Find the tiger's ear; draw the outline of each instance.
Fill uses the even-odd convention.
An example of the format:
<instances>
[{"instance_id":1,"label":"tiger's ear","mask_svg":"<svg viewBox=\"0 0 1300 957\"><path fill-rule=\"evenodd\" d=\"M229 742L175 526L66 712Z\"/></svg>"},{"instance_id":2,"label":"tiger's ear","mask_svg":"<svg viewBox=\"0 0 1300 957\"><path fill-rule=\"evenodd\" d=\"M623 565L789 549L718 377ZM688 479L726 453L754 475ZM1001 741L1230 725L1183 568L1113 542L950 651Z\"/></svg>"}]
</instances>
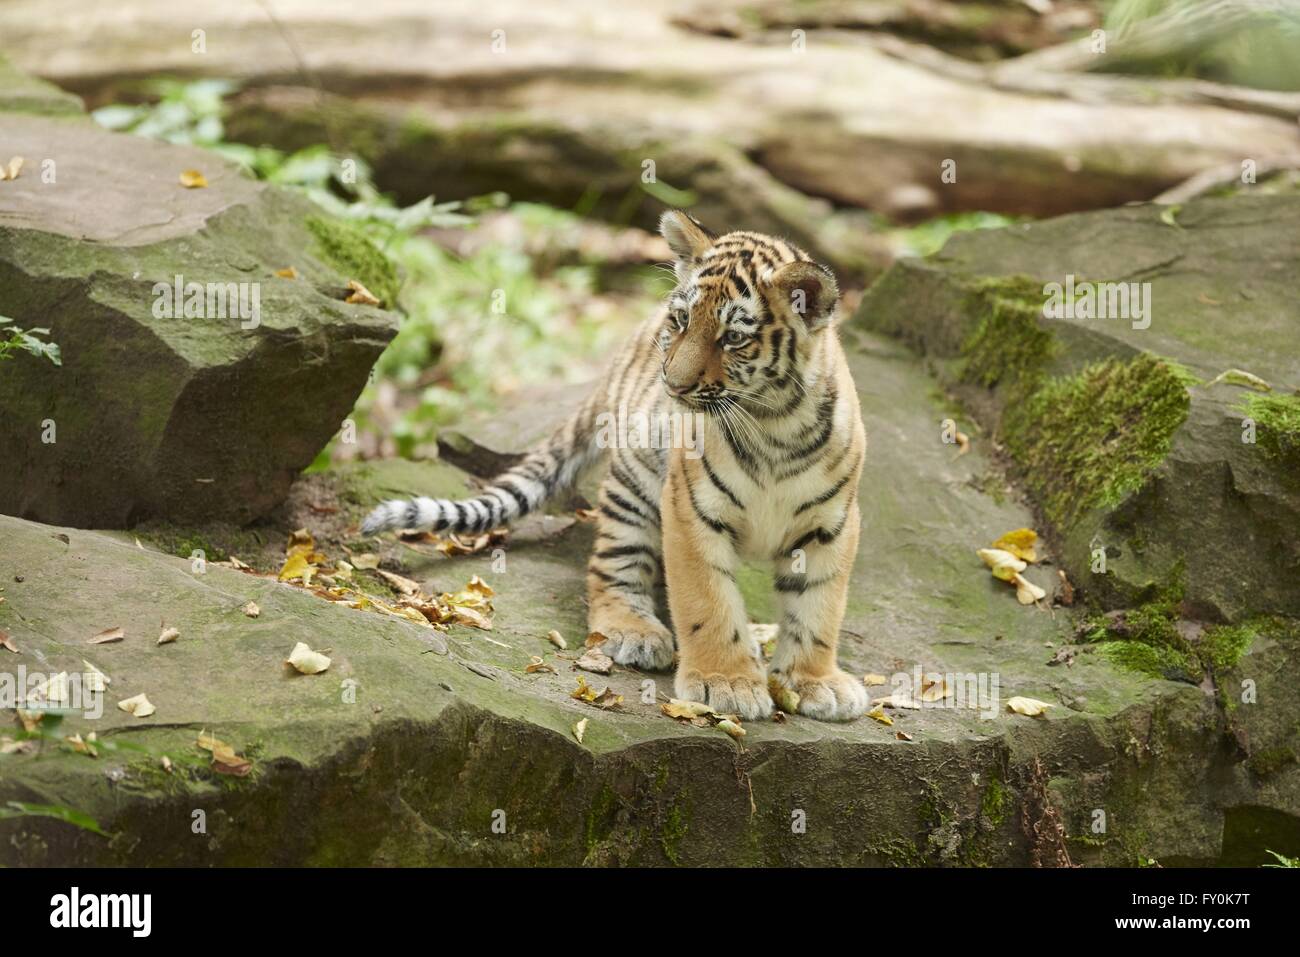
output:
<instances>
[{"instance_id":1,"label":"tiger's ear","mask_svg":"<svg viewBox=\"0 0 1300 957\"><path fill-rule=\"evenodd\" d=\"M712 244L715 237L689 215L679 210L669 210L662 215L660 222L660 231L679 263L689 263L699 258Z\"/></svg>"},{"instance_id":2,"label":"tiger's ear","mask_svg":"<svg viewBox=\"0 0 1300 957\"><path fill-rule=\"evenodd\" d=\"M787 309L794 315L802 319L809 329L815 331L829 325L839 298L838 285L832 273L824 267L810 261L796 261L781 266L772 273L767 284L770 290L769 297L774 306Z\"/></svg>"}]
</instances>

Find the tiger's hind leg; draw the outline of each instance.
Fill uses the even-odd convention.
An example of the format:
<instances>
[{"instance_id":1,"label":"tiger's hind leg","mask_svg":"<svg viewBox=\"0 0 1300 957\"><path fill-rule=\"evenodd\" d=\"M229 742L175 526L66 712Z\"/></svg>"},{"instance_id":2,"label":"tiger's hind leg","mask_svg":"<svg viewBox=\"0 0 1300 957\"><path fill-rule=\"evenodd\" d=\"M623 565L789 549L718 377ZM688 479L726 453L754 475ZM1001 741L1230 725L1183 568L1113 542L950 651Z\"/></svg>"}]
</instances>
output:
<instances>
[{"instance_id":1,"label":"tiger's hind leg","mask_svg":"<svg viewBox=\"0 0 1300 957\"><path fill-rule=\"evenodd\" d=\"M635 452L619 451L612 458L610 470L600 489L595 547L588 565L589 630L607 636L600 649L618 663L654 670L667 670L673 665L674 645L672 633L659 619L655 611L654 590L656 582L662 578L662 538L659 505L659 477L651 468L656 462Z\"/></svg>"}]
</instances>

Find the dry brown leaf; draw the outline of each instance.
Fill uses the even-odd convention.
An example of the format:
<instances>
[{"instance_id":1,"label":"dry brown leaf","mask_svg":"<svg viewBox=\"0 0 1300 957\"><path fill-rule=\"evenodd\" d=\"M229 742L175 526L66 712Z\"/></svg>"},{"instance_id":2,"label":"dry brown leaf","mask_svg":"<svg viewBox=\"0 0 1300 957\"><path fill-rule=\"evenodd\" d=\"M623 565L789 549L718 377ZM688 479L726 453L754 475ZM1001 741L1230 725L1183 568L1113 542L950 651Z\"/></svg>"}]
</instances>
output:
<instances>
[{"instance_id":1,"label":"dry brown leaf","mask_svg":"<svg viewBox=\"0 0 1300 957\"><path fill-rule=\"evenodd\" d=\"M624 699L622 695L616 694L611 688L607 687L590 702L606 710L621 707Z\"/></svg>"},{"instance_id":2,"label":"dry brown leaf","mask_svg":"<svg viewBox=\"0 0 1300 957\"><path fill-rule=\"evenodd\" d=\"M913 736L903 731L899 730L895 734L896 739L904 741L914 741Z\"/></svg>"},{"instance_id":3,"label":"dry brown leaf","mask_svg":"<svg viewBox=\"0 0 1300 957\"><path fill-rule=\"evenodd\" d=\"M242 609L243 614L251 618L258 618L260 615L260 608L255 601L250 601L245 604Z\"/></svg>"},{"instance_id":4,"label":"dry brown leaf","mask_svg":"<svg viewBox=\"0 0 1300 957\"><path fill-rule=\"evenodd\" d=\"M29 733L37 731L40 724L44 717L44 712L40 711L33 711L20 708L16 708L16 714L25 731Z\"/></svg>"},{"instance_id":5,"label":"dry brown leaf","mask_svg":"<svg viewBox=\"0 0 1300 957\"><path fill-rule=\"evenodd\" d=\"M1017 574L1012 580L1016 587L1017 593L1017 599L1021 605L1031 605L1047 596L1045 590L1025 579L1023 575Z\"/></svg>"},{"instance_id":6,"label":"dry brown leaf","mask_svg":"<svg viewBox=\"0 0 1300 957\"><path fill-rule=\"evenodd\" d=\"M22 156L13 156L5 168L6 179L13 181L17 179L23 167L25 161Z\"/></svg>"},{"instance_id":7,"label":"dry brown leaf","mask_svg":"<svg viewBox=\"0 0 1300 957\"><path fill-rule=\"evenodd\" d=\"M350 280L347 285L350 292L345 301L352 304L364 304L374 306L380 306L380 300L363 285L359 282L355 280Z\"/></svg>"},{"instance_id":8,"label":"dry brown leaf","mask_svg":"<svg viewBox=\"0 0 1300 957\"><path fill-rule=\"evenodd\" d=\"M242 777L247 775L252 770L252 762L246 758L237 755L231 746L202 731L195 742L199 748L211 752L213 760L212 768L219 773Z\"/></svg>"},{"instance_id":9,"label":"dry brown leaf","mask_svg":"<svg viewBox=\"0 0 1300 957\"><path fill-rule=\"evenodd\" d=\"M554 666L544 661L543 657L537 656L531 656L530 662L525 668L525 673L556 673Z\"/></svg>"},{"instance_id":10,"label":"dry brown leaf","mask_svg":"<svg viewBox=\"0 0 1300 957\"><path fill-rule=\"evenodd\" d=\"M179 638L180 634L179 630L173 627L169 627L162 631L157 641L158 646L174 642Z\"/></svg>"},{"instance_id":11,"label":"dry brown leaf","mask_svg":"<svg viewBox=\"0 0 1300 957\"><path fill-rule=\"evenodd\" d=\"M552 645L561 650L567 650L567 643L561 634L556 630L552 630L547 633L547 639Z\"/></svg>"},{"instance_id":12,"label":"dry brown leaf","mask_svg":"<svg viewBox=\"0 0 1300 957\"><path fill-rule=\"evenodd\" d=\"M6 632L0 629L0 647L14 654L21 654L20 650L12 641L11 636Z\"/></svg>"},{"instance_id":13,"label":"dry brown leaf","mask_svg":"<svg viewBox=\"0 0 1300 957\"><path fill-rule=\"evenodd\" d=\"M869 687L882 685L886 684L888 680L886 676L873 673L869 673L864 676L863 680L865 685Z\"/></svg>"},{"instance_id":14,"label":"dry brown leaf","mask_svg":"<svg viewBox=\"0 0 1300 957\"><path fill-rule=\"evenodd\" d=\"M954 460L969 452L971 445L971 439L964 433L958 430L954 436L955 441L958 446L958 450L953 457Z\"/></svg>"},{"instance_id":15,"label":"dry brown leaf","mask_svg":"<svg viewBox=\"0 0 1300 957\"><path fill-rule=\"evenodd\" d=\"M17 740L11 737L0 737L0 755L9 754L23 754L34 753L36 750L36 742L32 740Z\"/></svg>"},{"instance_id":16,"label":"dry brown leaf","mask_svg":"<svg viewBox=\"0 0 1300 957\"><path fill-rule=\"evenodd\" d=\"M780 711L792 715L797 713L800 700L800 695L791 688L782 684L775 676L768 675L768 689L774 703Z\"/></svg>"},{"instance_id":17,"label":"dry brown leaf","mask_svg":"<svg viewBox=\"0 0 1300 957\"><path fill-rule=\"evenodd\" d=\"M614 664L613 659L604 654L595 648L590 648L574 663L577 668L590 672L605 675L611 674Z\"/></svg>"},{"instance_id":18,"label":"dry brown leaf","mask_svg":"<svg viewBox=\"0 0 1300 957\"><path fill-rule=\"evenodd\" d=\"M909 695L904 693L896 693L888 696L871 700L872 705L880 705L887 708L917 710L922 706Z\"/></svg>"},{"instance_id":19,"label":"dry brown leaf","mask_svg":"<svg viewBox=\"0 0 1300 957\"><path fill-rule=\"evenodd\" d=\"M179 184L188 189L203 188L208 187L208 182L202 172L192 169L181 171L179 178Z\"/></svg>"},{"instance_id":20,"label":"dry brown leaf","mask_svg":"<svg viewBox=\"0 0 1300 957\"><path fill-rule=\"evenodd\" d=\"M88 640L88 644L102 644L113 643L124 639L124 630L120 627L106 629L98 633Z\"/></svg>"},{"instance_id":21,"label":"dry brown leaf","mask_svg":"<svg viewBox=\"0 0 1300 957\"><path fill-rule=\"evenodd\" d=\"M703 717L715 716L716 712L706 704L698 702L673 698L667 703L661 705L661 711L670 718L684 719L691 719Z\"/></svg>"},{"instance_id":22,"label":"dry brown leaf","mask_svg":"<svg viewBox=\"0 0 1300 957\"><path fill-rule=\"evenodd\" d=\"M89 691L98 693L104 691L111 682L110 678L90 662L83 658L83 665L85 669L82 674L83 686Z\"/></svg>"},{"instance_id":23,"label":"dry brown leaf","mask_svg":"<svg viewBox=\"0 0 1300 957\"><path fill-rule=\"evenodd\" d=\"M418 582L400 575L376 568L375 572L402 594L408 596L416 596L421 594L421 586Z\"/></svg>"},{"instance_id":24,"label":"dry brown leaf","mask_svg":"<svg viewBox=\"0 0 1300 957\"><path fill-rule=\"evenodd\" d=\"M75 734L64 738L65 742L71 745L73 751L77 753L85 754L93 758L99 756L95 746L96 740L96 734L92 731L84 740L80 734Z\"/></svg>"},{"instance_id":25,"label":"dry brown leaf","mask_svg":"<svg viewBox=\"0 0 1300 957\"><path fill-rule=\"evenodd\" d=\"M594 648L607 641L607 636L599 632L590 632L583 643L586 648Z\"/></svg>"},{"instance_id":26,"label":"dry brown leaf","mask_svg":"<svg viewBox=\"0 0 1300 957\"><path fill-rule=\"evenodd\" d=\"M584 738L585 733L588 722L588 718L583 718L576 723L573 728L573 732L576 739L579 743L582 743Z\"/></svg>"}]
</instances>

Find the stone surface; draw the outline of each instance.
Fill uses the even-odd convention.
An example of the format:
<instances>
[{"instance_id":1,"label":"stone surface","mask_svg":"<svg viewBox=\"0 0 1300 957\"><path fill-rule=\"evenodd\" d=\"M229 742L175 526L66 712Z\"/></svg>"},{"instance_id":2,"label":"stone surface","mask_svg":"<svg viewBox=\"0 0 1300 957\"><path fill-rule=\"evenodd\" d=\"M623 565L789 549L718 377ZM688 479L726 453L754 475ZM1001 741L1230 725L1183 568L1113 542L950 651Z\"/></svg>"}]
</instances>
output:
<instances>
[{"instance_id":1,"label":"stone surface","mask_svg":"<svg viewBox=\"0 0 1300 957\"><path fill-rule=\"evenodd\" d=\"M1130 207L955 237L936 257L897 263L862 299L856 322L900 337L921 351L943 380L1007 446L1056 539L1061 559L1075 582L1106 608L1138 604L1172 589L1184 593L1187 614L1210 621L1240 621L1266 612L1300 617L1300 325L1295 278L1300 267L1300 196L1252 196L1248 194L1172 207ZM1078 281L1150 283L1151 323L1136 319L1043 319L1046 282L1064 283L1068 274ZM1214 379L1228 370L1243 370L1273 385L1272 394ZM1095 569L1098 547L1107 553L1104 574ZM1112 429L1095 428L1105 415L1115 417Z\"/></svg>"},{"instance_id":2,"label":"stone surface","mask_svg":"<svg viewBox=\"0 0 1300 957\"><path fill-rule=\"evenodd\" d=\"M750 724L742 746L718 730L682 726L659 713L669 678L622 668L592 682L625 695L621 711L604 711L571 699L577 674L544 637L554 627L577 649L584 635L583 565L593 532L586 522L506 544L503 568L491 552L445 559L423 544L354 539L357 520L374 501L395 492L446 495L466 490L465 475L437 463L371 462L303 478L273 527L245 531L224 546L260 569L276 568L288 530L306 523L328 555L375 549L387 567L443 591L481 574L498 591L491 633L455 627L445 636L382 615L342 608L286 585L212 566L194 575L190 561L153 550L158 541L182 556L224 549L196 529L153 527L138 548L129 535L61 529L0 517L1 623L23 654L0 651L0 671L79 669L84 657L113 678L108 710L99 720L66 717L61 734L96 732L105 745L96 760L46 743L42 754L0 754L0 800L70 808L94 818L109 838L42 815L0 820L0 864L1020 864L1059 861L1061 846L1025 836L1059 816L1075 863L1212 862L1229 852L1262 863L1261 847L1244 840L1224 848L1225 828L1266 812L1282 822L1267 846L1296 854L1297 783L1293 766L1260 778L1234 743L1214 693L1122 670L1081 647L1072 665L1047 665L1074 632L1070 610L1023 606L979 562L974 549L1033 519L1004 484L984 435L962 417L975 442L963 457L941 439L941 421L952 413L917 360L891 340L854 330L849 337L871 449L863 479L864 528L841 648L844 665L859 674L925 671L998 674L1000 703L987 720L974 709L938 708L895 712L892 728L868 719L837 726L801 718ZM214 775L193 742L204 728L256 762L247 779ZM281 662L299 639L333 656L331 670L314 677L290 675ZM776 619L771 586L759 569L740 575L754 621ZM1013 715L1004 704L1012 694L1036 697L1055 705L1042 720ZM158 708L149 719L133 719L112 705L142 691ZM115 625L128 633L123 642L89 647L87 637ZM159 618L182 631L175 644L155 646ZM554 664L557 674L524 672L534 654ZM1055 567L1041 564L1027 574L1049 588ZM1250 655L1275 655L1263 641L1236 665L1253 674ZM206 812L207 835L190 830L196 807ZM1108 811L1108 831L1092 832L1095 808ZM263 609L255 621L239 611L251 599ZM655 681L656 704L641 699L645 680ZM582 744L571 730L588 719Z\"/></svg>"},{"instance_id":3,"label":"stone surface","mask_svg":"<svg viewBox=\"0 0 1300 957\"><path fill-rule=\"evenodd\" d=\"M348 414L376 358L397 330L393 313L343 302L349 278L375 289L395 288L390 266L372 270L361 239L342 226L329 224L308 199L246 179L237 168L211 153L107 132L83 118L0 112L5 149L27 158L21 177L0 184L0 311L22 327L47 327L62 353L61 368L24 356L4 364L0 380L0 512L71 526L122 527L147 518L253 520L272 510ZM179 275L182 284L200 283L201 314L183 315L189 293L166 309ZM178 180L189 168L202 171L209 186L187 190ZM298 278L280 278L275 272L293 266Z\"/></svg>"}]
</instances>

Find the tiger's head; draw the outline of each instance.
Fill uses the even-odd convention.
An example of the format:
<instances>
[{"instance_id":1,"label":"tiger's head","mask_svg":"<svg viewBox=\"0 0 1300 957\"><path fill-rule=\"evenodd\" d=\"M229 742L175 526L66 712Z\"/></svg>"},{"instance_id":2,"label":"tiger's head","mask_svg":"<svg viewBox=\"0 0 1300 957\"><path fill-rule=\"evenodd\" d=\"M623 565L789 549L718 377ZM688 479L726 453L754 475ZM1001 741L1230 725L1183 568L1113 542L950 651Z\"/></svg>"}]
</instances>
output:
<instances>
[{"instance_id":1,"label":"tiger's head","mask_svg":"<svg viewBox=\"0 0 1300 957\"><path fill-rule=\"evenodd\" d=\"M684 212L670 210L661 218L661 232L674 254L677 285L667 299L665 321L657 336L663 355L661 379L670 397L691 407L707 411L739 405L761 418L795 402L803 389L805 368L822 334L831 326L839 295L835 277L800 249L780 239L741 230L716 237Z\"/></svg>"}]
</instances>

